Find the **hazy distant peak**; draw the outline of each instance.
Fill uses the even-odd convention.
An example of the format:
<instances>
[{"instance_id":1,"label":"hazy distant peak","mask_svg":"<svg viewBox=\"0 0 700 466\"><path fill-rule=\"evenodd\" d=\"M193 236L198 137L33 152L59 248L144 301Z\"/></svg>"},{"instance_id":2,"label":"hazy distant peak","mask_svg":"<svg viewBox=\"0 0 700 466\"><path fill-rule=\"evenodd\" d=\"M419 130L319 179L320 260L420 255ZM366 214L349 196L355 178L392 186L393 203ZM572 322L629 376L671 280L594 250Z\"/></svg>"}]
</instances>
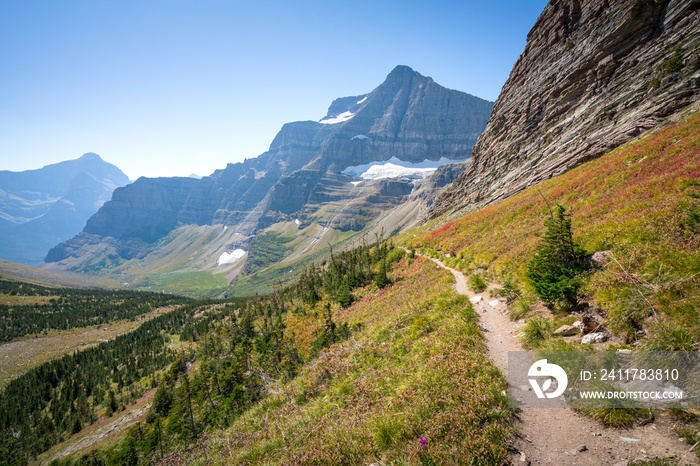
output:
<instances>
[{"instance_id":1,"label":"hazy distant peak","mask_svg":"<svg viewBox=\"0 0 700 466\"><path fill-rule=\"evenodd\" d=\"M114 189L129 183L128 177L117 167L102 160L99 155L89 152L77 158L47 165L41 168L18 172L0 171L0 231L3 240L0 244L0 259L27 264L39 264L51 247L78 234L87 221L111 196Z\"/></svg>"},{"instance_id":2,"label":"hazy distant peak","mask_svg":"<svg viewBox=\"0 0 700 466\"><path fill-rule=\"evenodd\" d=\"M92 152L87 152L89 153L86 153L79 158L79 160L97 160L102 161L101 157L97 154Z\"/></svg>"}]
</instances>

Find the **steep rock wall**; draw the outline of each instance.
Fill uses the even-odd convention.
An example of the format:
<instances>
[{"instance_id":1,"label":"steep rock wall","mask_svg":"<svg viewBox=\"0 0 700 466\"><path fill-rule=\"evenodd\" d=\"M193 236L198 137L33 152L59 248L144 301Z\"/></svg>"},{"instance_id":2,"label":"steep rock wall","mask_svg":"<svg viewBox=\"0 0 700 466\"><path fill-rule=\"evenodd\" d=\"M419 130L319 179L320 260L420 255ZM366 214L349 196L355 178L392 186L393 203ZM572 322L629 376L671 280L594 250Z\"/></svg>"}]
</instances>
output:
<instances>
[{"instance_id":1,"label":"steep rock wall","mask_svg":"<svg viewBox=\"0 0 700 466\"><path fill-rule=\"evenodd\" d=\"M525 49L513 68L496 103L486 128L473 149L471 165L440 198L431 211L431 217L466 206L493 203L605 153L654 127L698 100L700 90L700 0L562 0L549 3L529 33Z\"/></svg>"}]
</instances>

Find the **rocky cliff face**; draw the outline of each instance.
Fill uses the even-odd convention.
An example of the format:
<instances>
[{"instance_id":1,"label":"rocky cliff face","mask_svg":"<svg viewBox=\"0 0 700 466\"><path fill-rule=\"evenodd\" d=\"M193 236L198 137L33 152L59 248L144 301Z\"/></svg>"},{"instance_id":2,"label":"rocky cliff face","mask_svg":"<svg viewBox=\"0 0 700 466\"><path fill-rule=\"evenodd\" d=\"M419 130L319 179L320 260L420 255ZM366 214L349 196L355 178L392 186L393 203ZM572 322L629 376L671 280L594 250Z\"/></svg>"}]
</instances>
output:
<instances>
[{"instance_id":1,"label":"rocky cliff face","mask_svg":"<svg viewBox=\"0 0 700 466\"><path fill-rule=\"evenodd\" d=\"M558 0L549 3L528 35L526 48L516 63L496 103L486 129L474 147L471 165L441 197L431 212L432 217L463 206L491 203L510 196L525 188L562 173L586 161L599 156L657 125L697 101L700 93L700 2L695 0Z\"/></svg>"},{"instance_id":2,"label":"rocky cliff face","mask_svg":"<svg viewBox=\"0 0 700 466\"><path fill-rule=\"evenodd\" d=\"M0 171L0 248L0 259L27 264L39 264L51 247L74 236L85 226L86 220L98 210L100 206L110 198L115 188L126 185L130 180L120 169L104 161L97 154L89 153L77 159L49 165L40 169L20 172Z\"/></svg>"},{"instance_id":3,"label":"rocky cliff face","mask_svg":"<svg viewBox=\"0 0 700 466\"><path fill-rule=\"evenodd\" d=\"M113 264L148 251L148 247L131 247L137 243L153 244L182 225L225 225L239 235L238 247L245 247L245 240L263 228L281 221L318 222L345 230L363 227L373 217L367 213L362 220L340 222L352 209L341 206L345 214L329 214L335 221L323 218L324 205L332 201L348 206L352 199L355 212L366 212L358 199L371 204L370 192L381 192L381 210L394 208L411 189L409 184L386 183L380 186L354 189L350 177L340 173L347 167L388 160L393 157L408 162L436 161L442 159L463 160L469 157L471 149L487 122L493 103L462 92L447 89L405 66L397 66L383 83L369 94L336 99L331 105L326 116L319 121L304 121L285 124L264 154L240 163L232 164L200 180L185 178L141 179L115 192L112 200L106 203L88 222L79 236L55 247L46 258L46 262L57 263L59 267L79 269L74 259L108 249L115 251L109 259ZM119 247L119 241L132 246Z\"/></svg>"}]
</instances>

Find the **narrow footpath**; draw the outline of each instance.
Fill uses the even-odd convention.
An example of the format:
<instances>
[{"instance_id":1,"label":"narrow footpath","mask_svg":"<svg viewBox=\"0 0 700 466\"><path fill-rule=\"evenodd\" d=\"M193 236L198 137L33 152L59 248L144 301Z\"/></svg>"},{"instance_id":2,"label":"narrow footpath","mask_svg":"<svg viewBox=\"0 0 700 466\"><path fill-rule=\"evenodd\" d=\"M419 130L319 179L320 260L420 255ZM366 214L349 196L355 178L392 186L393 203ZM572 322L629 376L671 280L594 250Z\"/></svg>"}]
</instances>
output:
<instances>
[{"instance_id":1,"label":"narrow footpath","mask_svg":"<svg viewBox=\"0 0 700 466\"><path fill-rule=\"evenodd\" d=\"M673 431L673 422L666 416L657 416L655 421L643 426L626 429L607 428L593 420L584 417L570 409L547 409L522 407L517 414L517 434L511 445L513 450L510 459L513 465L604 465L625 466L631 461L647 461L657 458L672 458L680 464L700 464L688 444ZM473 306L477 312L491 358L504 374L508 374L508 351L525 351L518 338L520 324L511 321L507 315L507 306L501 302L495 306L489 305L488 290L479 294L472 293L467 286L465 274L444 265L441 261L420 255L454 274L456 293L470 297L479 296L484 298ZM517 390L519 387L509 387L509 390Z\"/></svg>"}]
</instances>

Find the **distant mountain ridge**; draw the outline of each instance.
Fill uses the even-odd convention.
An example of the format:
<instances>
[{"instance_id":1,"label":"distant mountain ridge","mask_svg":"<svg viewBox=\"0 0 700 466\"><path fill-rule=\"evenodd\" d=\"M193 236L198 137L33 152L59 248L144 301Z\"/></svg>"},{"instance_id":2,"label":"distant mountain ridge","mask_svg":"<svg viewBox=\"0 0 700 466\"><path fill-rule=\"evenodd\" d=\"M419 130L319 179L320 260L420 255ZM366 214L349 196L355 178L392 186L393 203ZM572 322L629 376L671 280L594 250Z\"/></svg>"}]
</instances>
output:
<instances>
[{"instance_id":1,"label":"distant mountain ridge","mask_svg":"<svg viewBox=\"0 0 700 466\"><path fill-rule=\"evenodd\" d=\"M601 155L677 115L700 99L700 3L696 0L563 0L549 2L528 35L525 50L515 64L498 98L486 129L474 147L472 164L435 204L431 215L435 217L450 210L493 203Z\"/></svg>"},{"instance_id":2,"label":"distant mountain ridge","mask_svg":"<svg viewBox=\"0 0 700 466\"><path fill-rule=\"evenodd\" d=\"M0 246L0 258L28 265L40 263L50 248L80 232L88 218L95 213L111 196L115 188L126 185L130 180L119 168L102 160L96 153L86 153L80 158L49 165L39 169L18 172L0 171L0 230L3 240Z\"/></svg>"},{"instance_id":3,"label":"distant mountain ridge","mask_svg":"<svg viewBox=\"0 0 700 466\"><path fill-rule=\"evenodd\" d=\"M467 159L490 114L493 103L462 92L447 89L406 66L397 66L380 86L368 94L341 98L333 101L326 116L319 121L302 121L285 124L271 143L269 150L257 157L233 164L199 180L190 178L143 178L114 192L113 198L91 217L80 235L53 248L45 259L51 267L84 270L112 269L135 257L143 258L154 251L151 246L185 225L200 226L222 225L231 228L217 240L219 250L246 249L249 240L258 232L273 225L296 221L300 229L316 223L342 231L360 231L384 212L402 202L401 193L411 192L410 180L404 180L408 188L386 190L380 184L367 181L358 189L350 176L340 173L348 167L396 159L413 163L431 160L461 161ZM329 209L334 202L338 211L332 214Z\"/></svg>"}]
</instances>

